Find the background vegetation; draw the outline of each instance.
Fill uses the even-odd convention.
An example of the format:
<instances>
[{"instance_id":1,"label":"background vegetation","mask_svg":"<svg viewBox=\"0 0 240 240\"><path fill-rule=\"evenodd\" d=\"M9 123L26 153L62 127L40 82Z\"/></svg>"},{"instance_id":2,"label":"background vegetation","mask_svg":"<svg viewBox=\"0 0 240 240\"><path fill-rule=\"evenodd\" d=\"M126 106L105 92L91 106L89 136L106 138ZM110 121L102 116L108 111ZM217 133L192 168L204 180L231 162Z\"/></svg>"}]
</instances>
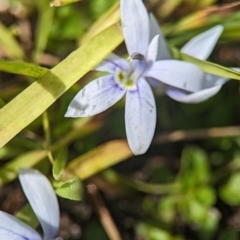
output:
<instances>
[{"instance_id":1,"label":"background vegetation","mask_svg":"<svg viewBox=\"0 0 240 240\"><path fill-rule=\"evenodd\" d=\"M105 112L91 118L68 119L63 117L68 105L75 94L88 82L95 78L98 73L90 70L113 50L120 55L126 54L121 33L115 23L119 22L119 2L112 0L53 0L0 0L0 108L0 198L0 209L9 213L14 214L36 228L38 224L21 190L17 177L19 167L31 167L38 168L47 175L52 182L58 195L61 209L61 226L59 235L65 239L89 239L184 240L239 239L240 223L240 116L239 84L237 80L232 80L225 84L218 94L204 103L192 105L182 104L170 99L160 91L155 92L158 116L156 134L148 152L141 156L133 156L127 145L124 124L124 99ZM195 35L217 24L222 24L225 28L219 42L210 58L212 62L228 67L240 67L240 1L214 0L149 0L145 2L149 10L154 12L160 22L170 46L180 47ZM204 67L216 72L221 70L227 75L240 79L240 75L228 72L220 67L212 70L206 62L200 62Z\"/></svg>"}]
</instances>

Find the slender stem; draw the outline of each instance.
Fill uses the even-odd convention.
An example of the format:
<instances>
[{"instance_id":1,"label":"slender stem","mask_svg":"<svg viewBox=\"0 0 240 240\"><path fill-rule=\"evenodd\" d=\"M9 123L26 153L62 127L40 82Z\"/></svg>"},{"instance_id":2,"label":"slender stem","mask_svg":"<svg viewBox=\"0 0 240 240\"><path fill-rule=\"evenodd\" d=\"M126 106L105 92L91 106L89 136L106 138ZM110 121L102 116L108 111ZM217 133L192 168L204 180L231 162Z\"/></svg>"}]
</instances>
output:
<instances>
[{"instance_id":1,"label":"slender stem","mask_svg":"<svg viewBox=\"0 0 240 240\"><path fill-rule=\"evenodd\" d=\"M203 129L191 130L185 130L187 131L181 130L175 131L167 133L162 133L157 135L154 139L153 144L159 144L171 142L175 142L182 141L199 139L210 138L232 137L236 137L240 135L240 127L238 126L231 126L227 127L220 127Z\"/></svg>"},{"instance_id":2,"label":"slender stem","mask_svg":"<svg viewBox=\"0 0 240 240\"><path fill-rule=\"evenodd\" d=\"M101 222L110 240L122 240L122 239L116 226L110 214L110 213L106 207L106 206L95 185L94 184L90 184L87 186L87 190L93 202L96 211L99 216Z\"/></svg>"},{"instance_id":3,"label":"slender stem","mask_svg":"<svg viewBox=\"0 0 240 240\"><path fill-rule=\"evenodd\" d=\"M119 184L124 185L127 187L132 188L138 191L150 194L166 194L176 192L178 191L179 187L178 183L160 184L156 184L146 183L139 181L133 180L130 178L119 174L112 170L107 170L103 172L103 174L104 178L111 183L115 184Z\"/></svg>"},{"instance_id":4,"label":"slender stem","mask_svg":"<svg viewBox=\"0 0 240 240\"><path fill-rule=\"evenodd\" d=\"M45 146L44 146L47 151L47 155L52 165L53 163L54 165L54 159L52 153L50 149L51 143L51 135L49 119L47 111L45 111L42 116L42 123L45 136Z\"/></svg>"}]
</instances>

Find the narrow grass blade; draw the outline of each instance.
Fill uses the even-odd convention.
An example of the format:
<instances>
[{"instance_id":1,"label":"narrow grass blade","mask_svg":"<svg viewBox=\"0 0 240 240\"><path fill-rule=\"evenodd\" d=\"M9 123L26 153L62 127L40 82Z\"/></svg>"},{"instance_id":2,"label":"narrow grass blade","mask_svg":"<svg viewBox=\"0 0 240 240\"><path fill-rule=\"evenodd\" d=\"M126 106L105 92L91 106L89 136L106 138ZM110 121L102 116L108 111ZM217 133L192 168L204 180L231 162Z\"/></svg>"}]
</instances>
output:
<instances>
[{"instance_id":1,"label":"narrow grass blade","mask_svg":"<svg viewBox=\"0 0 240 240\"><path fill-rule=\"evenodd\" d=\"M205 71L206 72L213 74L231 79L240 80L240 72L234 70L217 64L210 62L201 60L188 55L183 53L179 50L173 47L170 47L170 49L174 58L185 61L195 64Z\"/></svg>"},{"instance_id":2,"label":"narrow grass blade","mask_svg":"<svg viewBox=\"0 0 240 240\"><path fill-rule=\"evenodd\" d=\"M2 71L10 73L18 74L26 76L35 78L39 78L43 76L43 75L47 73L48 69L43 67L38 66L33 64L28 63L19 61L12 61L4 60L0 60L0 71Z\"/></svg>"},{"instance_id":3,"label":"narrow grass blade","mask_svg":"<svg viewBox=\"0 0 240 240\"><path fill-rule=\"evenodd\" d=\"M5 27L0 21L0 43L9 56L10 57L14 59L23 59L24 57L24 53L21 47L16 40L12 34L8 29L9 28Z\"/></svg>"}]
</instances>

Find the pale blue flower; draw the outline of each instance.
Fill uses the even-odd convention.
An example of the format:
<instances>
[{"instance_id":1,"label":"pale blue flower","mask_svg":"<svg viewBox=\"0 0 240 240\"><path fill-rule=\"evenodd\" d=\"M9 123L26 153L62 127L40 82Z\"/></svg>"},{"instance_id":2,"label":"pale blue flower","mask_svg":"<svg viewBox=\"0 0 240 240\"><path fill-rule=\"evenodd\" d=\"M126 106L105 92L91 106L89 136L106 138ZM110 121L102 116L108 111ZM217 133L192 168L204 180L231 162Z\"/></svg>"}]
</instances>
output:
<instances>
[{"instance_id":1,"label":"pale blue flower","mask_svg":"<svg viewBox=\"0 0 240 240\"><path fill-rule=\"evenodd\" d=\"M20 171L19 178L21 185L26 196L43 229L44 236L43 238L32 228L26 224L19 220L13 216L4 212L0 211L0 239L3 240L54 240L58 232L59 226L60 216L58 202L56 196L52 187L50 183L46 177L38 171L33 169L21 169Z\"/></svg>"},{"instance_id":2,"label":"pale blue flower","mask_svg":"<svg viewBox=\"0 0 240 240\"><path fill-rule=\"evenodd\" d=\"M121 0L120 5L121 16L123 32L130 62L113 54L106 58L95 70L107 72L110 74L99 78L91 82L78 93L71 102L65 115L67 117L85 117L94 115L105 110L114 104L126 94L125 113L125 118L126 132L129 145L134 154L143 154L148 149L154 134L156 122L156 109L154 97L146 78L154 78L166 84L182 89L195 92L202 88L198 84L204 74L202 70L193 64L175 60L156 61L159 37L159 35L155 36L149 44L150 34L150 28L149 17L145 7L141 0Z\"/></svg>"},{"instance_id":3,"label":"pale blue flower","mask_svg":"<svg viewBox=\"0 0 240 240\"><path fill-rule=\"evenodd\" d=\"M188 91L165 84L165 90L167 95L177 101L187 103L198 103L206 100L213 96L220 91L222 86L228 79L223 77L207 73L205 73L200 80L200 89L197 91ZM194 37L181 48L182 52L189 55L202 60L206 60L208 58L216 44L223 30L223 26L218 25ZM159 60L164 59L171 59L171 55L167 49L167 46L162 34L159 36L162 36L160 44L161 44L161 48L160 47L157 59ZM156 20L152 14L150 23L151 27L151 34L153 35L161 33L161 30L156 21ZM163 54L160 49L166 49ZM235 70L239 70L236 67Z\"/></svg>"}]
</instances>

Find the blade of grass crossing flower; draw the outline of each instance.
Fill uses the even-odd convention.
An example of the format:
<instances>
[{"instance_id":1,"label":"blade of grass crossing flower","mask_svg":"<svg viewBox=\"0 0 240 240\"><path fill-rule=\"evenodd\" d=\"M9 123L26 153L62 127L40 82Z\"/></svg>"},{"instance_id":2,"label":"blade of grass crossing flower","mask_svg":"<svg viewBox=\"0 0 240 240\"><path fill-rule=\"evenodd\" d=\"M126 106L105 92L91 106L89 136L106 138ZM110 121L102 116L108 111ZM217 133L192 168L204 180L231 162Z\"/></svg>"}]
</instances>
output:
<instances>
[{"instance_id":1,"label":"blade of grass crossing flower","mask_svg":"<svg viewBox=\"0 0 240 240\"><path fill-rule=\"evenodd\" d=\"M174 58L188 62L192 63L196 65L202 69L204 71L208 73L220 76L231 79L240 80L240 74L239 72L229 68L210 62L201 60L188 55L181 52L177 49L173 47L170 47L173 57Z\"/></svg>"},{"instance_id":2,"label":"blade of grass crossing flower","mask_svg":"<svg viewBox=\"0 0 240 240\"><path fill-rule=\"evenodd\" d=\"M0 60L0 71L22 75L35 78L39 78L43 76L44 74L48 72L48 70L49 69L32 64L20 61L16 61Z\"/></svg>"},{"instance_id":3,"label":"blade of grass crossing flower","mask_svg":"<svg viewBox=\"0 0 240 240\"><path fill-rule=\"evenodd\" d=\"M10 57L14 59L23 59L24 57L24 53L21 47L16 40L12 34L8 29L9 28L5 27L0 21L0 43L9 56Z\"/></svg>"},{"instance_id":4,"label":"blade of grass crossing flower","mask_svg":"<svg viewBox=\"0 0 240 240\"><path fill-rule=\"evenodd\" d=\"M71 54L50 71L47 72L44 76L33 83L10 102L1 109L0 110L0 148L4 145L19 132L39 116L80 78L95 66L115 48L122 42L123 38L121 31L117 25L113 25L102 32ZM36 101L38 104L36 107Z\"/></svg>"}]
</instances>

